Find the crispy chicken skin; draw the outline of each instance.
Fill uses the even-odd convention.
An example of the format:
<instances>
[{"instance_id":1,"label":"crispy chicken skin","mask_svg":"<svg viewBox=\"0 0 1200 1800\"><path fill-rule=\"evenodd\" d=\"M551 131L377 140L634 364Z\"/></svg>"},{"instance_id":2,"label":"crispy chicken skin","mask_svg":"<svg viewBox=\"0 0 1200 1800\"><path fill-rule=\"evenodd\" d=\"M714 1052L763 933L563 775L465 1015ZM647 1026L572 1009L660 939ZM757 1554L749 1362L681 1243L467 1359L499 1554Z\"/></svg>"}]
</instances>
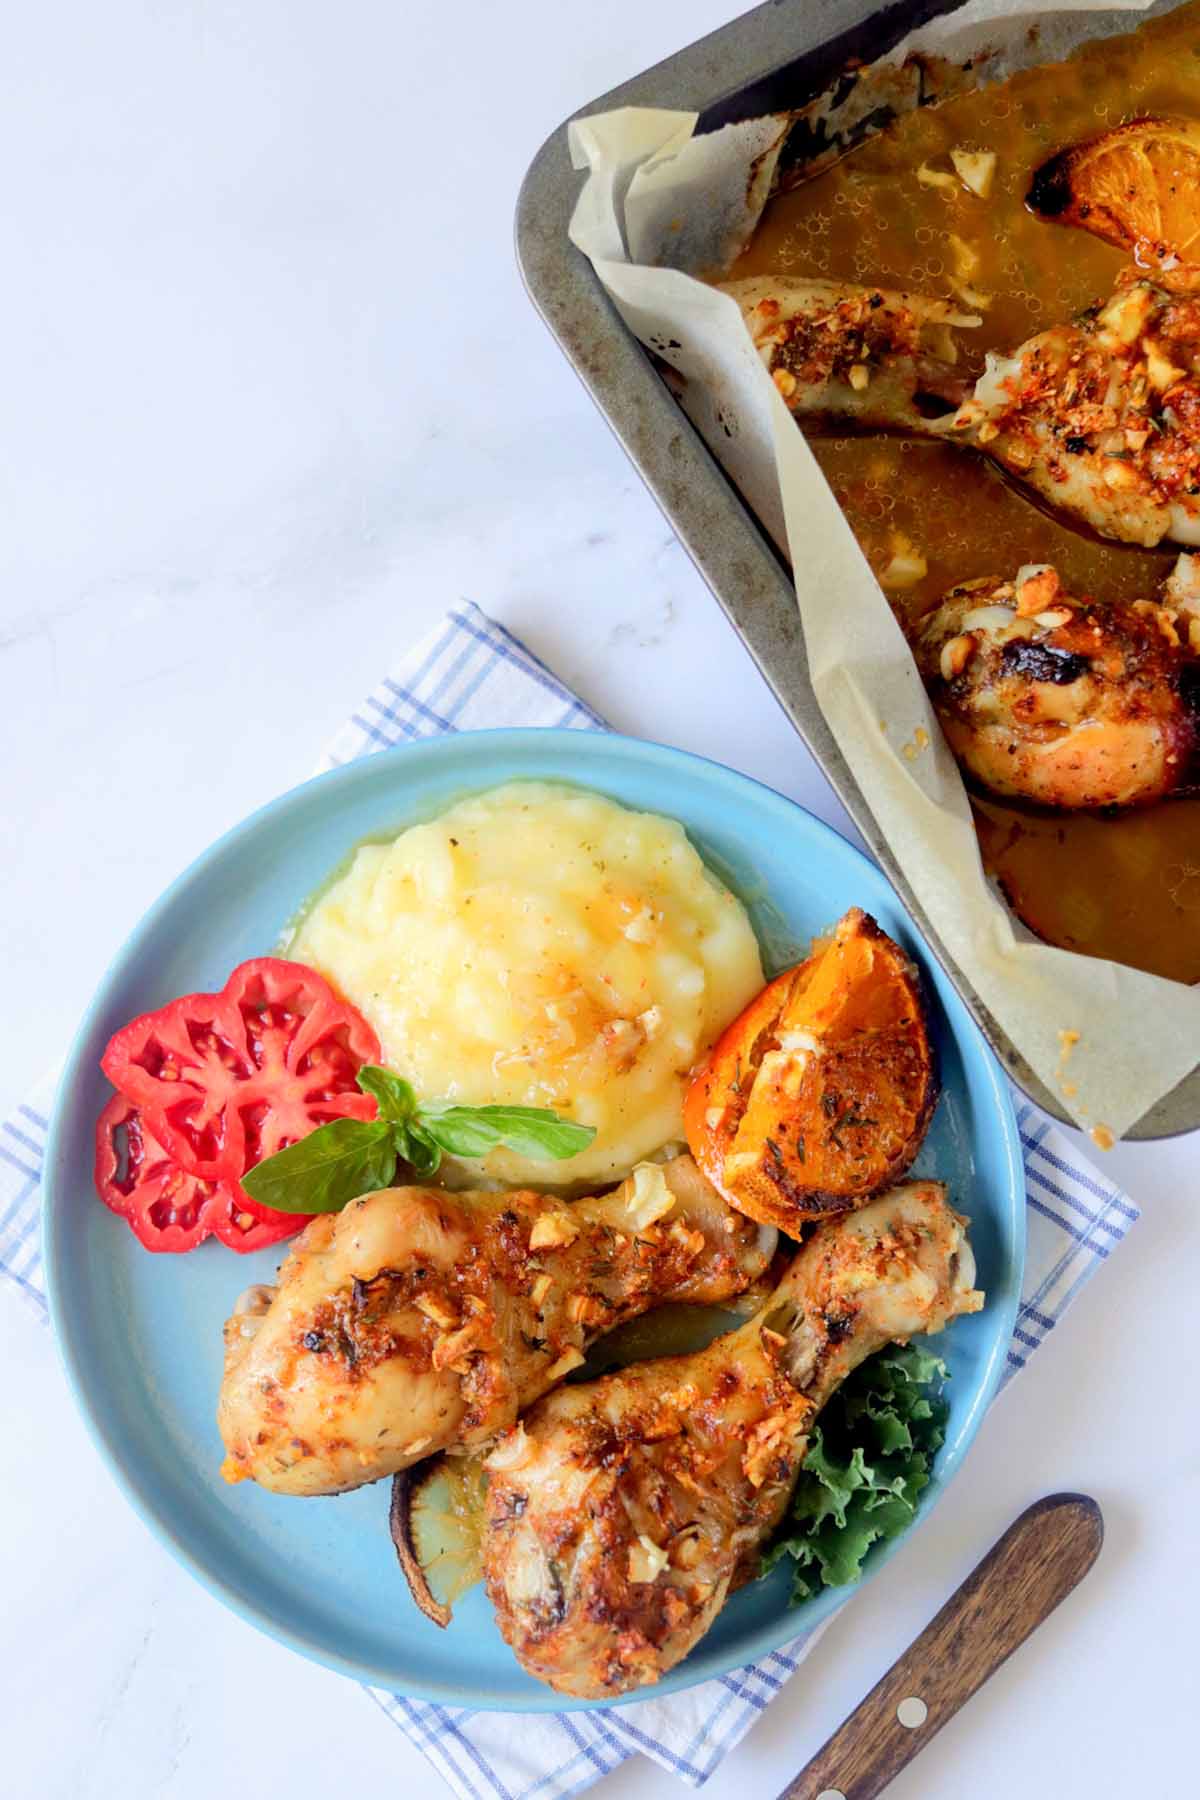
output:
<instances>
[{"instance_id":1,"label":"crispy chicken skin","mask_svg":"<svg viewBox=\"0 0 1200 1800\"><path fill-rule=\"evenodd\" d=\"M963 1219L950 1208L942 1185L924 1181L895 1189L862 1210L816 1227L762 1313L697 1354L651 1361L593 1382L565 1387L538 1403L490 1455L483 1570L502 1633L527 1671L564 1693L583 1698L610 1698L658 1680L687 1654L708 1629L732 1589L754 1571L758 1552L786 1509L813 1421L829 1396L858 1363L887 1343L940 1329L955 1316L982 1308Z\"/></svg>"},{"instance_id":2,"label":"crispy chicken skin","mask_svg":"<svg viewBox=\"0 0 1200 1800\"><path fill-rule=\"evenodd\" d=\"M1031 338L1010 356L989 354L987 368L948 429L983 449L1054 508L1075 515L1105 537L1151 547L1164 539L1200 545L1200 295L1170 294L1131 270L1124 274L1108 304Z\"/></svg>"},{"instance_id":3,"label":"crispy chicken skin","mask_svg":"<svg viewBox=\"0 0 1200 1800\"><path fill-rule=\"evenodd\" d=\"M930 398L935 412L950 412L966 395L968 385L954 369L957 349L951 327L977 327L979 318L946 302L919 295L829 281L755 277L718 285L739 304L749 332L777 388L793 412L849 418L865 428L924 430L922 402Z\"/></svg>"},{"instance_id":4,"label":"crispy chicken skin","mask_svg":"<svg viewBox=\"0 0 1200 1800\"><path fill-rule=\"evenodd\" d=\"M612 1194L567 1204L532 1192L458 1193L418 1187L388 1189L355 1200L338 1215L320 1215L298 1237L281 1266L277 1287L250 1289L225 1326L225 1371L218 1408L226 1480L253 1479L275 1492L298 1495L335 1494L388 1475L453 1444L477 1444L512 1424L520 1412L583 1360L583 1348L599 1335L663 1300L717 1304L742 1292L765 1271L775 1249L775 1234L733 1214L687 1157L659 1166L644 1165Z\"/></svg>"},{"instance_id":5,"label":"crispy chicken skin","mask_svg":"<svg viewBox=\"0 0 1200 1800\"><path fill-rule=\"evenodd\" d=\"M1200 612L1188 594L1191 557L1180 557L1186 567L1170 579L1162 603L1101 604L1065 593L1055 569L1030 566L1013 581L979 580L957 585L923 624L915 643L917 660L950 748L973 780L992 792L1053 808L1090 809L1147 805L1194 784L1200 775Z\"/></svg>"},{"instance_id":6,"label":"crispy chicken skin","mask_svg":"<svg viewBox=\"0 0 1200 1800\"><path fill-rule=\"evenodd\" d=\"M727 1028L694 1075L685 1099L684 1120L690 1149L708 1178L741 1212L798 1236L805 1223L859 1205L901 1178L921 1147L937 1101L939 1083L918 972L906 953L861 908L851 908L802 964L777 976Z\"/></svg>"},{"instance_id":7,"label":"crispy chicken skin","mask_svg":"<svg viewBox=\"0 0 1200 1800\"><path fill-rule=\"evenodd\" d=\"M788 407L797 415L944 438L980 449L1056 510L1072 515L1107 538L1151 546L1165 539L1200 545L1200 295L1168 293L1130 269L1106 305L1038 334L1007 355L993 352L973 390L957 368L955 329L980 322L944 301L849 284L760 277L722 285L739 303L754 343Z\"/></svg>"}]
</instances>

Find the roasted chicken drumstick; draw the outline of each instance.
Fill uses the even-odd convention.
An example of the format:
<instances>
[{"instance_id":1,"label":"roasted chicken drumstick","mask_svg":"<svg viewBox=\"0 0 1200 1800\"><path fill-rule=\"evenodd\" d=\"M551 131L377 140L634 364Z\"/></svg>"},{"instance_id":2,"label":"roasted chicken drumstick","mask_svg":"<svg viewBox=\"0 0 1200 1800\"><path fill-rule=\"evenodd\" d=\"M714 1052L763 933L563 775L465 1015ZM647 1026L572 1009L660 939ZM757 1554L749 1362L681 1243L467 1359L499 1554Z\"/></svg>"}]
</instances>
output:
<instances>
[{"instance_id":1,"label":"roasted chicken drumstick","mask_svg":"<svg viewBox=\"0 0 1200 1800\"><path fill-rule=\"evenodd\" d=\"M1102 536L1149 547L1167 539L1186 545L1200 545L1200 296L1172 294L1128 271L1107 304L1032 337L1009 356L988 354L986 371L950 423L948 431L982 449L1056 509L1076 516Z\"/></svg>"},{"instance_id":2,"label":"roasted chicken drumstick","mask_svg":"<svg viewBox=\"0 0 1200 1800\"><path fill-rule=\"evenodd\" d=\"M781 395L794 413L849 420L865 429L927 431L929 417L945 417L967 398L971 384L955 367L959 348L952 328L977 327L981 319L949 302L917 294L827 280L751 277L718 285L737 301L750 334Z\"/></svg>"},{"instance_id":3,"label":"roasted chicken drumstick","mask_svg":"<svg viewBox=\"0 0 1200 1800\"><path fill-rule=\"evenodd\" d=\"M993 792L1064 810L1147 805L1200 781L1200 599L1192 593L1191 556L1183 555L1160 600L1101 604L1065 591L1054 568L1030 565L1009 582L989 578L959 584L923 622L914 643L917 660L951 750L978 784Z\"/></svg>"},{"instance_id":4,"label":"roasted chicken drumstick","mask_svg":"<svg viewBox=\"0 0 1200 1800\"><path fill-rule=\"evenodd\" d=\"M941 1329L953 1317L982 1307L963 1219L950 1208L941 1184L922 1181L897 1188L857 1212L817 1227L762 1313L697 1354L652 1361L590 1383L564 1387L536 1405L490 1455L483 1572L502 1633L527 1671L562 1692L585 1698L609 1698L657 1680L683 1658L706 1632L732 1589L753 1571L760 1548L783 1514L805 1452L811 1423L836 1387L867 1356L890 1342Z\"/></svg>"},{"instance_id":5,"label":"roasted chicken drumstick","mask_svg":"<svg viewBox=\"0 0 1200 1800\"><path fill-rule=\"evenodd\" d=\"M769 1266L777 1234L730 1211L686 1155L662 1166L644 1165L611 1194L568 1204L532 1192L460 1193L417 1187L387 1189L353 1201L341 1214L316 1217L288 1251L276 1287L249 1289L225 1326L226 1358L218 1411L228 1481L250 1478L277 1492L296 1495L334 1494L386 1476L453 1444L477 1444L512 1424L522 1410L582 1362L584 1348L607 1330L665 1300L719 1304L744 1291Z\"/></svg>"}]
</instances>

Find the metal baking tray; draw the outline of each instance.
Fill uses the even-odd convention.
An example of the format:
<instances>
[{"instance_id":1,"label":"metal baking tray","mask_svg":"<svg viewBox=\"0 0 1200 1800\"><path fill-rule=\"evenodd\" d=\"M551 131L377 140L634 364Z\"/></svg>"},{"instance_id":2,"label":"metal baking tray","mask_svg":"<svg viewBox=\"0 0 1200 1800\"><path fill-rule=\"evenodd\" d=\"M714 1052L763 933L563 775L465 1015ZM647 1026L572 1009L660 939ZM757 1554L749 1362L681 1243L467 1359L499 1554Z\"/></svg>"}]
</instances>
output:
<instances>
[{"instance_id":1,"label":"metal baking tray","mask_svg":"<svg viewBox=\"0 0 1200 1800\"><path fill-rule=\"evenodd\" d=\"M949 956L898 864L820 712L811 686L791 572L612 305L566 230L583 177L570 167L565 124L542 145L523 182L515 218L518 263L529 294L751 654L778 701L825 774L1003 1064L1020 1087L1048 1112L1070 1124L1059 1099L1039 1080ZM903 0L880 8L877 0L771 0L579 109L579 117L627 104L698 110L700 130L799 106L825 91L851 60L873 61L926 21L956 11L963 0ZM1139 1140L1170 1136L1200 1127L1200 1067L1147 1112L1128 1135ZM1129 30L1128 15L1118 15L1108 30Z\"/></svg>"}]
</instances>

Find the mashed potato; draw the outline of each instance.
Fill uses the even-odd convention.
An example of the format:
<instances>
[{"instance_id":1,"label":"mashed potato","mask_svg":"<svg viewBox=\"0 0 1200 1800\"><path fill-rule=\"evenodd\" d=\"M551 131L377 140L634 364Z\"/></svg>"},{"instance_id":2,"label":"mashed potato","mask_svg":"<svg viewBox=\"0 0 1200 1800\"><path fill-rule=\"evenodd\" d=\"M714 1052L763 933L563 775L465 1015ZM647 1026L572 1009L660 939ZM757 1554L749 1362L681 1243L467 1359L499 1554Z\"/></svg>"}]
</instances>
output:
<instances>
[{"instance_id":1,"label":"mashed potato","mask_svg":"<svg viewBox=\"0 0 1200 1800\"><path fill-rule=\"evenodd\" d=\"M567 1162L534 1162L502 1149L471 1169L508 1182L541 1186L621 1178L639 1160L682 1135L681 1106L686 1071L763 983L758 948L746 911L710 874L676 821L631 811L590 792L525 781L460 802L434 822L411 828L390 845L365 845L303 920L287 952L319 970L368 1017L378 1034L386 1063L411 1081L423 1101L544 1106L597 1128L589 1149Z\"/></svg>"}]
</instances>

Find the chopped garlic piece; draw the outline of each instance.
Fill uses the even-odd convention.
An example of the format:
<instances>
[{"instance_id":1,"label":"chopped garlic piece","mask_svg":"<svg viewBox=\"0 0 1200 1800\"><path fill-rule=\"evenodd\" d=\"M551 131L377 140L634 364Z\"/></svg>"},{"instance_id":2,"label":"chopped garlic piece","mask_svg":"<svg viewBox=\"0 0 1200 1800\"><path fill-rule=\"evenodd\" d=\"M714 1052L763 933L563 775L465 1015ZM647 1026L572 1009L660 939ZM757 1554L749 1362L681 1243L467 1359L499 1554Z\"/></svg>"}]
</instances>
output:
<instances>
[{"instance_id":1,"label":"chopped garlic piece","mask_svg":"<svg viewBox=\"0 0 1200 1800\"><path fill-rule=\"evenodd\" d=\"M960 280L968 280L978 269L981 260L979 252L958 235L951 232L947 238L951 251L954 273Z\"/></svg>"},{"instance_id":2,"label":"chopped garlic piece","mask_svg":"<svg viewBox=\"0 0 1200 1800\"><path fill-rule=\"evenodd\" d=\"M962 623L966 631L978 630L989 631L1002 630L1011 625L1015 616L1011 608L998 605L987 605L973 609L963 616Z\"/></svg>"},{"instance_id":3,"label":"chopped garlic piece","mask_svg":"<svg viewBox=\"0 0 1200 1800\"><path fill-rule=\"evenodd\" d=\"M1121 345L1130 345L1139 338L1154 303L1147 287L1137 286L1117 294L1099 314L1098 323L1109 336Z\"/></svg>"},{"instance_id":4,"label":"chopped garlic piece","mask_svg":"<svg viewBox=\"0 0 1200 1800\"><path fill-rule=\"evenodd\" d=\"M664 1017L664 1012L662 1006L656 1004L637 1016L637 1023L641 1028L646 1038L651 1038L661 1029Z\"/></svg>"},{"instance_id":5,"label":"chopped garlic piece","mask_svg":"<svg viewBox=\"0 0 1200 1800\"><path fill-rule=\"evenodd\" d=\"M572 1294L567 1301L567 1316L575 1323L582 1325L585 1329L604 1323L609 1317L610 1309L601 1297L581 1291Z\"/></svg>"},{"instance_id":6,"label":"chopped garlic piece","mask_svg":"<svg viewBox=\"0 0 1200 1800\"><path fill-rule=\"evenodd\" d=\"M676 1567L686 1571L692 1569L700 1560L705 1548L698 1526L690 1526L675 1535L672 1545L671 1559Z\"/></svg>"},{"instance_id":7,"label":"chopped garlic piece","mask_svg":"<svg viewBox=\"0 0 1200 1800\"><path fill-rule=\"evenodd\" d=\"M904 588L913 586L926 575L928 568L927 560L905 535L899 532L893 532L891 537L892 555L889 562L879 576L883 587Z\"/></svg>"},{"instance_id":8,"label":"chopped garlic piece","mask_svg":"<svg viewBox=\"0 0 1200 1800\"><path fill-rule=\"evenodd\" d=\"M667 1183L661 1164L641 1163L636 1166L628 1182L626 1203L631 1228L635 1234L643 1231L670 1212L675 1204L675 1197Z\"/></svg>"},{"instance_id":9,"label":"chopped garlic piece","mask_svg":"<svg viewBox=\"0 0 1200 1800\"><path fill-rule=\"evenodd\" d=\"M441 1329L450 1330L458 1327L460 1321L458 1313L445 1302L434 1295L419 1295L414 1302L415 1307Z\"/></svg>"},{"instance_id":10,"label":"chopped garlic piece","mask_svg":"<svg viewBox=\"0 0 1200 1800\"><path fill-rule=\"evenodd\" d=\"M976 647L976 639L969 633L962 633L948 640L942 647L939 659L939 669L943 680L950 681L963 671L970 659Z\"/></svg>"},{"instance_id":11,"label":"chopped garlic piece","mask_svg":"<svg viewBox=\"0 0 1200 1800\"><path fill-rule=\"evenodd\" d=\"M1190 616L1200 617L1200 558L1186 551L1182 551L1163 587L1164 597L1180 611Z\"/></svg>"},{"instance_id":12,"label":"chopped garlic piece","mask_svg":"<svg viewBox=\"0 0 1200 1800\"><path fill-rule=\"evenodd\" d=\"M916 178L923 185L952 191L956 191L957 185L954 176L947 172L933 170L926 163L922 163L916 170Z\"/></svg>"},{"instance_id":13,"label":"chopped garlic piece","mask_svg":"<svg viewBox=\"0 0 1200 1800\"><path fill-rule=\"evenodd\" d=\"M870 379L870 371L866 364L856 363L850 367L848 377L851 388L857 392L862 392L867 389Z\"/></svg>"},{"instance_id":14,"label":"chopped garlic piece","mask_svg":"<svg viewBox=\"0 0 1200 1800\"><path fill-rule=\"evenodd\" d=\"M565 1211L555 1209L543 1212L535 1221L530 1233L529 1246L531 1252L546 1248L567 1247L578 1237L578 1229Z\"/></svg>"},{"instance_id":15,"label":"chopped garlic piece","mask_svg":"<svg viewBox=\"0 0 1200 1800\"><path fill-rule=\"evenodd\" d=\"M644 1534L639 1534L638 1543L630 1547L628 1563L630 1581L652 1583L668 1565L669 1560L668 1553Z\"/></svg>"},{"instance_id":16,"label":"chopped garlic piece","mask_svg":"<svg viewBox=\"0 0 1200 1800\"><path fill-rule=\"evenodd\" d=\"M644 907L622 928L622 934L628 941L639 944L645 944L652 941L654 934L654 916L649 907Z\"/></svg>"},{"instance_id":17,"label":"chopped garlic piece","mask_svg":"<svg viewBox=\"0 0 1200 1800\"><path fill-rule=\"evenodd\" d=\"M1142 346L1146 357L1148 379L1153 388L1162 393L1184 377L1185 371L1172 363L1155 343L1147 339Z\"/></svg>"},{"instance_id":18,"label":"chopped garlic piece","mask_svg":"<svg viewBox=\"0 0 1200 1800\"><path fill-rule=\"evenodd\" d=\"M1061 590L1061 581L1056 569L1050 564L1027 564L1019 569L1015 580L1016 612L1019 617L1034 617L1040 611L1053 604Z\"/></svg>"},{"instance_id":19,"label":"chopped garlic piece","mask_svg":"<svg viewBox=\"0 0 1200 1800\"><path fill-rule=\"evenodd\" d=\"M962 184L979 197L986 199L991 191L998 159L994 152L973 152L961 147L955 147L949 152L951 162Z\"/></svg>"},{"instance_id":20,"label":"chopped garlic piece","mask_svg":"<svg viewBox=\"0 0 1200 1800\"><path fill-rule=\"evenodd\" d=\"M530 1296L534 1307L540 1310L553 1284L551 1274L543 1272L535 1280L532 1287Z\"/></svg>"},{"instance_id":21,"label":"chopped garlic piece","mask_svg":"<svg viewBox=\"0 0 1200 1800\"><path fill-rule=\"evenodd\" d=\"M579 1349L572 1346L565 1350L555 1362L544 1373L544 1380L549 1384L555 1383L583 1364L585 1357Z\"/></svg>"}]
</instances>

